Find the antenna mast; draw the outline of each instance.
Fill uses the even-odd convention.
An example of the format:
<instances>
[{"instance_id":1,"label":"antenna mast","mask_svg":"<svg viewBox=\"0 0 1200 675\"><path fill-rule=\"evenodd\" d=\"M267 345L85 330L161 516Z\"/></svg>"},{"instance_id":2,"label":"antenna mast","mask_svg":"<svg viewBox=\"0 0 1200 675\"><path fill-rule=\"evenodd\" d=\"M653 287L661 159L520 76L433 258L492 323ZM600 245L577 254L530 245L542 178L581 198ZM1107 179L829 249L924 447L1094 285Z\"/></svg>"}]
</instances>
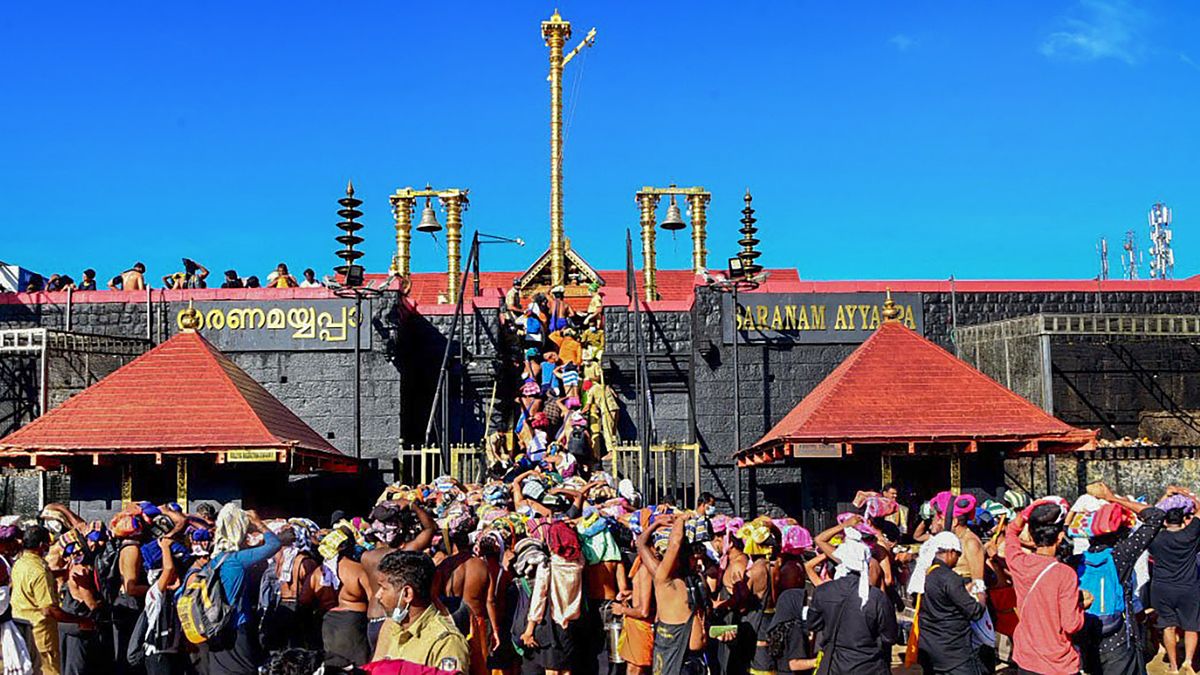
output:
<instances>
[{"instance_id":1,"label":"antenna mast","mask_svg":"<svg viewBox=\"0 0 1200 675\"><path fill-rule=\"evenodd\" d=\"M1099 280L1104 281L1109 279L1109 268L1108 247L1106 238L1101 237L1097 245L1100 261L1100 269Z\"/></svg>"},{"instance_id":2,"label":"antenna mast","mask_svg":"<svg viewBox=\"0 0 1200 675\"><path fill-rule=\"evenodd\" d=\"M1171 209L1162 203L1155 203L1151 208L1148 215L1151 241L1150 256L1150 278L1163 280L1173 278L1174 257L1172 248Z\"/></svg>"},{"instance_id":3,"label":"antenna mast","mask_svg":"<svg viewBox=\"0 0 1200 675\"><path fill-rule=\"evenodd\" d=\"M1140 259L1134 232L1130 230L1125 233L1122 258L1122 265L1124 278L1128 280L1137 280L1139 276L1138 270Z\"/></svg>"}]
</instances>

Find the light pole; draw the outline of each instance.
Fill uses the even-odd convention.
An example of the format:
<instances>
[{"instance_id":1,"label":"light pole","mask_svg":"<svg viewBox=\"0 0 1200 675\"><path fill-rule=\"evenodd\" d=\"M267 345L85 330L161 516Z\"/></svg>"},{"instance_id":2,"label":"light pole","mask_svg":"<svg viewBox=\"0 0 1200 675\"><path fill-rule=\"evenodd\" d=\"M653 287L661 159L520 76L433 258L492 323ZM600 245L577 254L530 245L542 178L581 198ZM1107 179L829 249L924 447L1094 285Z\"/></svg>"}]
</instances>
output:
<instances>
[{"instance_id":1,"label":"light pole","mask_svg":"<svg viewBox=\"0 0 1200 675\"><path fill-rule=\"evenodd\" d=\"M745 195L741 232L743 236L738 243L742 247L736 256L729 258L727 272L724 277L717 277L705 272L704 276L709 287L721 293L730 293L732 302L732 327L734 422L734 464L735 474L734 497L734 515L740 517L742 513L741 472L736 456L742 448L741 427L740 363L740 333L738 329L739 302L738 298L740 290L755 290L769 276L755 260L761 255L755 248L759 242L755 225L754 210L751 206L752 197L748 188Z\"/></svg>"}]
</instances>

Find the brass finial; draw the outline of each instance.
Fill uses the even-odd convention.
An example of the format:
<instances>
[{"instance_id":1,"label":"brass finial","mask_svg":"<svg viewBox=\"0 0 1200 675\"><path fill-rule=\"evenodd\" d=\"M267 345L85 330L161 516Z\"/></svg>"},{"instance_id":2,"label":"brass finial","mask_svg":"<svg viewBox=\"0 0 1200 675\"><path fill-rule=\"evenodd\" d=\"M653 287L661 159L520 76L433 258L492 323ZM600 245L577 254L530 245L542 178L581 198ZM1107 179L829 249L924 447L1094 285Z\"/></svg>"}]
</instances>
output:
<instances>
[{"instance_id":1,"label":"brass finial","mask_svg":"<svg viewBox=\"0 0 1200 675\"><path fill-rule=\"evenodd\" d=\"M196 333L201 324L202 320L201 313L193 307L191 299L189 300L188 307L180 312L179 319L179 325L182 331L186 333Z\"/></svg>"},{"instance_id":2,"label":"brass finial","mask_svg":"<svg viewBox=\"0 0 1200 675\"><path fill-rule=\"evenodd\" d=\"M550 19L551 22L561 22L562 18L557 8L556 7Z\"/></svg>"},{"instance_id":3,"label":"brass finial","mask_svg":"<svg viewBox=\"0 0 1200 675\"><path fill-rule=\"evenodd\" d=\"M884 304L883 315L885 322L899 322L902 310L893 300L890 287L886 289L886 296Z\"/></svg>"},{"instance_id":4,"label":"brass finial","mask_svg":"<svg viewBox=\"0 0 1200 675\"><path fill-rule=\"evenodd\" d=\"M351 178L348 182L346 190L346 196L353 197L355 193L354 187Z\"/></svg>"}]
</instances>

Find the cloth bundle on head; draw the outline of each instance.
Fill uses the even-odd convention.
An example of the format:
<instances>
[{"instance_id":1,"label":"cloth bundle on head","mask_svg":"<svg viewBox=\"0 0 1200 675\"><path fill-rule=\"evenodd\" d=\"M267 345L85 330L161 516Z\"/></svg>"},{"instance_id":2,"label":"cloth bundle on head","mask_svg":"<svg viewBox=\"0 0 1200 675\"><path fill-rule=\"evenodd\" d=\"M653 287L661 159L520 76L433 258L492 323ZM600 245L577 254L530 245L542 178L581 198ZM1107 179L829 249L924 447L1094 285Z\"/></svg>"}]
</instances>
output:
<instances>
[{"instance_id":1,"label":"cloth bundle on head","mask_svg":"<svg viewBox=\"0 0 1200 675\"><path fill-rule=\"evenodd\" d=\"M869 523L864 520L855 525L854 529L861 533L874 535L876 531ZM862 517L858 514L853 512L845 512L840 514L835 518L840 525L853 517Z\"/></svg>"},{"instance_id":2,"label":"cloth bundle on head","mask_svg":"<svg viewBox=\"0 0 1200 675\"><path fill-rule=\"evenodd\" d=\"M964 515L974 515L977 503L977 499L972 494L964 494L956 496L951 491L944 491L935 496L930 502L938 514L948 515L952 518L957 518Z\"/></svg>"},{"instance_id":3,"label":"cloth bundle on head","mask_svg":"<svg viewBox=\"0 0 1200 675\"><path fill-rule=\"evenodd\" d=\"M743 541L743 552L749 555L765 555L770 554L773 548L773 528L770 520L765 518L758 518L746 524L736 533L737 537Z\"/></svg>"},{"instance_id":4,"label":"cloth bundle on head","mask_svg":"<svg viewBox=\"0 0 1200 675\"><path fill-rule=\"evenodd\" d=\"M1060 513L1054 523L1059 524L1064 523L1069 509L1069 504L1065 499L1059 496L1047 496L1032 502L1022 511L1022 515L1027 521L1033 511L1040 506L1047 504L1052 504L1058 507Z\"/></svg>"},{"instance_id":5,"label":"cloth bundle on head","mask_svg":"<svg viewBox=\"0 0 1200 675\"><path fill-rule=\"evenodd\" d=\"M697 516L688 520L685 525L685 531L687 540L693 544L702 544L711 541L714 535L711 522L708 518L701 516Z\"/></svg>"},{"instance_id":6,"label":"cloth bundle on head","mask_svg":"<svg viewBox=\"0 0 1200 675\"><path fill-rule=\"evenodd\" d=\"M530 397L539 395L541 392L540 386L532 380L526 380L522 386L521 393L523 396Z\"/></svg>"},{"instance_id":7,"label":"cloth bundle on head","mask_svg":"<svg viewBox=\"0 0 1200 675\"><path fill-rule=\"evenodd\" d=\"M507 486L499 483L493 483L483 487L482 495L485 502L497 506L505 504L508 500L511 494Z\"/></svg>"},{"instance_id":8,"label":"cloth bundle on head","mask_svg":"<svg viewBox=\"0 0 1200 675\"><path fill-rule=\"evenodd\" d=\"M443 527L451 539L458 539L466 536L475 530L478 525L479 520L475 512L463 504L457 503L448 508L443 520Z\"/></svg>"},{"instance_id":9,"label":"cloth bundle on head","mask_svg":"<svg viewBox=\"0 0 1200 675\"><path fill-rule=\"evenodd\" d=\"M577 530L580 536L581 547L585 563L591 565L603 562L616 562L621 560L621 553L611 529L611 522L592 507L590 514L586 512L584 516L577 522Z\"/></svg>"},{"instance_id":10,"label":"cloth bundle on head","mask_svg":"<svg viewBox=\"0 0 1200 675\"><path fill-rule=\"evenodd\" d=\"M8 516L0 517L0 542L5 542L14 540L19 537L20 533L19 523L20 517L12 514Z\"/></svg>"},{"instance_id":11,"label":"cloth bundle on head","mask_svg":"<svg viewBox=\"0 0 1200 675\"><path fill-rule=\"evenodd\" d=\"M895 500L879 495L871 495L866 498L864 506L863 517L868 520L875 518L884 518L890 516L898 510L898 505Z\"/></svg>"},{"instance_id":12,"label":"cloth bundle on head","mask_svg":"<svg viewBox=\"0 0 1200 675\"><path fill-rule=\"evenodd\" d=\"M632 480L625 478L620 481L617 487L617 491L618 495L627 500L631 506L636 507L640 506L641 500L641 496L634 487Z\"/></svg>"},{"instance_id":13,"label":"cloth bundle on head","mask_svg":"<svg viewBox=\"0 0 1200 675\"><path fill-rule=\"evenodd\" d=\"M994 520L999 521L1000 519L1011 520L1014 514L1008 507L1001 503L994 500L989 499L982 502L980 507L992 515Z\"/></svg>"},{"instance_id":14,"label":"cloth bundle on head","mask_svg":"<svg viewBox=\"0 0 1200 675\"><path fill-rule=\"evenodd\" d=\"M1092 511L1080 510L1072 510L1068 515L1066 521L1067 536L1076 539L1089 539L1094 536L1101 536L1119 531L1128 520L1125 510L1118 504L1103 502L1099 507Z\"/></svg>"},{"instance_id":15,"label":"cloth bundle on head","mask_svg":"<svg viewBox=\"0 0 1200 675\"><path fill-rule=\"evenodd\" d=\"M532 538L526 538L517 542L514 548L513 572L518 577L532 578L540 567L548 563L549 559L549 551L547 547L542 541Z\"/></svg>"},{"instance_id":16,"label":"cloth bundle on head","mask_svg":"<svg viewBox=\"0 0 1200 675\"><path fill-rule=\"evenodd\" d=\"M1030 504L1030 498L1019 490L1007 489L1003 496L1003 500L1013 512L1022 510Z\"/></svg>"},{"instance_id":17,"label":"cloth bundle on head","mask_svg":"<svg viewBox=\"0 0 1200 675\"><path fill-rule=\"evenodd\" d=\"M834 552L834 556L839 562L836 568L835 579L841 578L852 573L859 573L857 592L860 602L860 607L865 607L869 597L869 574L870 548L859 541L848 540L837 546Z\"/></svg>"},{"instance_id":18,"label":"cloth bundle on head","mask_svg":"<svg viewBox=\"0 0 1200 675\"><path fill-rule=\"evenodd\" d=\"M787 523L780 528L781 532L781 549L784 554L795 555L811 550L814 545L814 541L809 531L805 528L797 524Z\"/></svg>"},{"instance_id":19,"label":"cloth bundle on head","mask_svg":"<svg viewBox=\"0 0 1200 675\"><path fill-rule=\"evenodd\" d=\"M245 538L249 525L249 518L243 509L232 501L224 505L218 513L213 533L213 553L232 552L239 550Z\"/></svg>"},{"instance_id":20,"label":"cloth bundle on head","mask_svg":"<svg viewBox=\"0 0 1200 675\"><path fill-rule=\"evenodd\" d=\"M920 594L924 593L925 580L929 569L932 565L937 554L942 551L956 551L962 553L962 544L958 537L948 530L935 535L921 545L907 588L909 594Z\"/></svg>"},{"instance_id":21,"label":"cloth bundle on head","mask_svg":"<svg viewBox=\"0 0 1200 675\"><path fill-rule=\"evenodd\" d=\"M1186 515L1195 512L1196 508L1196 503L1190 498L1181 494L1172 494L1159 501L1156 506L1161 510L1168 511L1175 509L1182 509Z\"/></svg>"},{"instance_id":22,"label":"cloth bundle on head","mask_svg":"<svg viewBox=\"0 0 1200 675\"><path fill-rule=\"evenodd\" d=\"M655 519L660 516L675 513L675 508L668 505L655 505L657 506L643 508L631 513L628 518L626 525L636 535L640 535L644 529L654 522Z\"/></svg>"},{"instance_id":23,"label":"cloth bundle on head","mask_svg":"<svg viewBox=\"0 0 1200 675\"><path fill-rule=\"evenodd\" d=\"M489 546L495 549L502 558L507 547L507 543L505 537L501 532L494 530L490 530L481 534L475 542L474 553L477 556L483 555Z\"/></svg>"},{"instance_id":24,"label":"cloth bundle on head","mask_svg":"<svg viewBox=\"0 0 1200 675\"><path fill-rule=\"evenodd\" d=\"M653 533L652 538L652 546L660 556L664 555L669 546L670 532L671 531L660 528Z\"/></svg>"}]
</instances>

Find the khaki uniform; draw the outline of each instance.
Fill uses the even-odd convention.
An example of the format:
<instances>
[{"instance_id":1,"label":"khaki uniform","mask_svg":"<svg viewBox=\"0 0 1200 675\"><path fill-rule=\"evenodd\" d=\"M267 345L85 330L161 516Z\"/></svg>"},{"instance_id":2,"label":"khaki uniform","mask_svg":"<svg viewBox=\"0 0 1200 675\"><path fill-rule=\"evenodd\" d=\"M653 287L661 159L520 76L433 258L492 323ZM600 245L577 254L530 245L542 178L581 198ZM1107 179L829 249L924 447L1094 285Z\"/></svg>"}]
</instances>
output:
<instances>
[{"instance_id":1,"label":"khaki uniform","mask_svg":"<svg viewBox=\"0 0 1200 675\"><path fill-rule=\"evenodd\" d=\"M59 638L56 620L43 615L42 609L59 605L58 590L46 561L35 553L23 552L12 565L12 591L11 604L13 617L32 623L33 643L30 655L36 657L35 669L43 675L58 675L60 667Z\"/></svg>"},{"instance_id":2,"label":"khaki uniform","mask_svg":"<svg viewBox=\"0 0 1200 675\"><path fill-rule=\"evenodd\" d=\"M439 613L433 606L426 608L418 618L405 629L389 619L382 626L373 660L401 659L430 667L466 673L470 667L469 650L467 642L450 618Z\"/></svg>"}]
</instances>

